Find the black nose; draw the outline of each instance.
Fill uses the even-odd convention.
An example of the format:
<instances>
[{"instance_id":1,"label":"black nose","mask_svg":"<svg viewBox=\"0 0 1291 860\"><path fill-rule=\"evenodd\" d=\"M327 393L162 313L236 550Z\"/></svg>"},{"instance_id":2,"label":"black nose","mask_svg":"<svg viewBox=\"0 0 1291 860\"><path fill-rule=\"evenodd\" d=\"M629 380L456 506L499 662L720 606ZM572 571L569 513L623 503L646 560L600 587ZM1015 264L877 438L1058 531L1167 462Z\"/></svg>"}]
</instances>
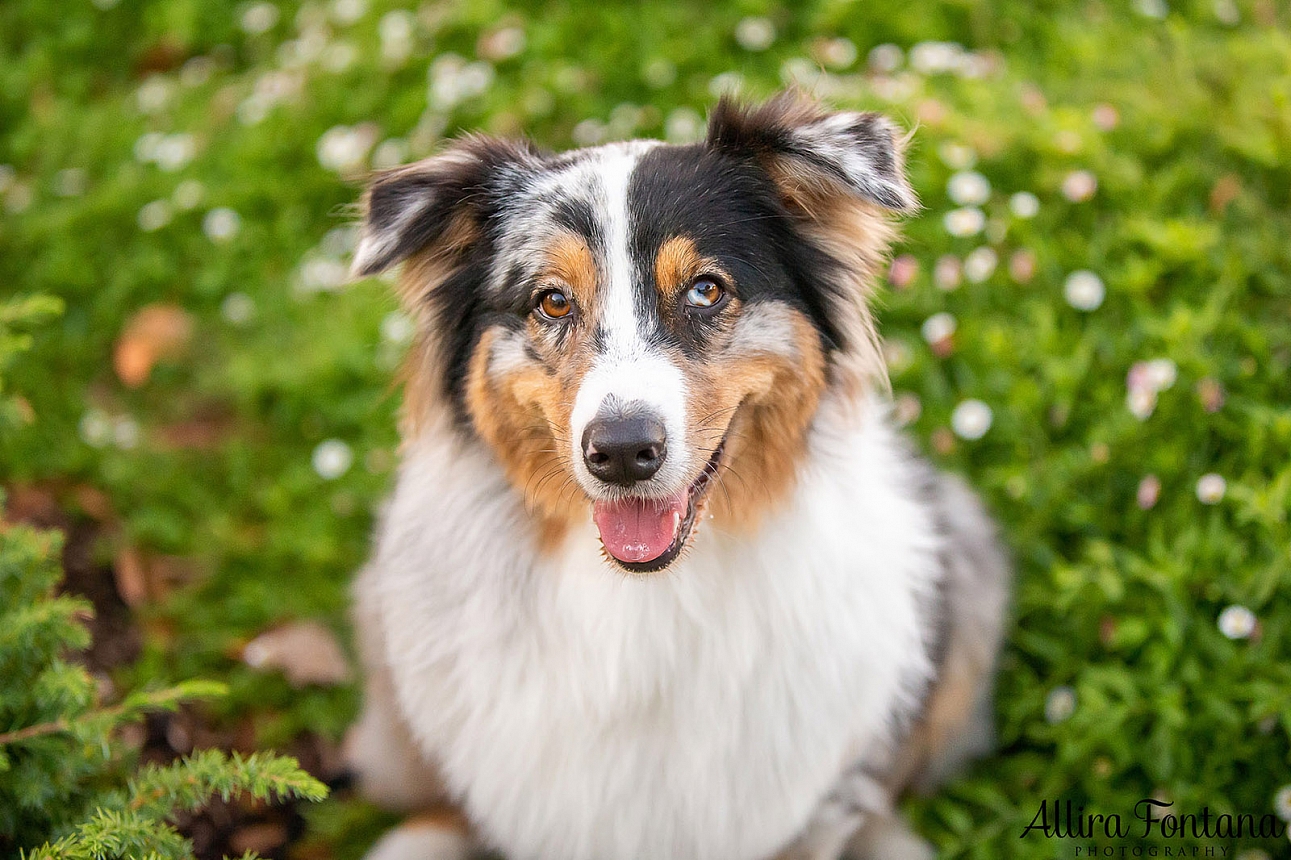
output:
<instances>
[{"instance_id":1,"label":"black nose","mask_svg":"<svg viewBox=\"0 0 1291 860\"><path fill-rule=\"evenodd\" d=\"M666 458L666 434L662 422L650 415L596 417L587 426L582 437L583 454L586 465L591 474L603 481L625 486L648 479L658 472Z\"/></svg>"}]
</instances>

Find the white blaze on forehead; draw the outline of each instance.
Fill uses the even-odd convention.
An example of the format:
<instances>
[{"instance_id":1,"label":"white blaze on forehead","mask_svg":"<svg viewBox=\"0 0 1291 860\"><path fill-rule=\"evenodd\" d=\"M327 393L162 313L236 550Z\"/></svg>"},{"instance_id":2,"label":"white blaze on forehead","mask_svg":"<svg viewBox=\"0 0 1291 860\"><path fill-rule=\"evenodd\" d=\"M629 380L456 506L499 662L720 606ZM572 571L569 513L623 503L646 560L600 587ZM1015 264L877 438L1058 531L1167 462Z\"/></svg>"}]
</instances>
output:
<instances>
[{"instance_id":1,"label":"white blaze on forehead","mask_svg":"<svg viewBox=\"0 0 1291 860\"><path fill-rule=\"evenodd\" d=\"M594 151L592 164L596 213L605 235L603 279L598 292L598 328L601 334L601 351L580 386L571 417L571 436L575 463L582 463L581 438L586 427L611 396L619 405L648 409L663 422L670 444L670 456L658 476L661 484L682 478L689 463L680 443L686 438L686 381L679 367L647 337L648 327L637 298L639 289L650 285L638 285L630 252L631 220L628 193L631 177L643 154L654 144L631 143L606 146Z\"/></svg>"}]
</instances>

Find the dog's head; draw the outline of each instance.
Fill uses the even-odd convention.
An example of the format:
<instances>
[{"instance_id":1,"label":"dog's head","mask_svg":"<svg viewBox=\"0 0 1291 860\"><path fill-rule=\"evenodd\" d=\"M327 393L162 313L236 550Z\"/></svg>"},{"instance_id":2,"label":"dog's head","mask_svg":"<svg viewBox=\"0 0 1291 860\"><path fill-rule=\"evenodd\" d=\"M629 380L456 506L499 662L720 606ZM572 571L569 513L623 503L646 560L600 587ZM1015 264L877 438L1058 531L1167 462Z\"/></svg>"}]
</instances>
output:
<instances>
[{"instance_id":1,"label":"dog's head","mask_svg":"<svg viewBox=\"0 0 1291 860\"><path fill-rule=\"evenodd\" d=\"M463 430L487 443L528 506L552 536L591 511L607 555L630 572L663 570L689 545L696 520L706 510L733 526L753 522L791 487L817 405L830 388L851 396L882 372L866 298L867 285L891 238L890 215L916 205L903 173L900 144L890 124L876 114L829 113L801 96L786 94L752 110L725 100L714 109L705 143L683 146L634 141L548 156L526 144L467 137L440 155L376 176L365 198L365 222L353 265L357 274L371 274L404 260L402 295L419 322L419 340L409 359L408 432L436 406L447 406Z\"/></svg>"}]
</instances>

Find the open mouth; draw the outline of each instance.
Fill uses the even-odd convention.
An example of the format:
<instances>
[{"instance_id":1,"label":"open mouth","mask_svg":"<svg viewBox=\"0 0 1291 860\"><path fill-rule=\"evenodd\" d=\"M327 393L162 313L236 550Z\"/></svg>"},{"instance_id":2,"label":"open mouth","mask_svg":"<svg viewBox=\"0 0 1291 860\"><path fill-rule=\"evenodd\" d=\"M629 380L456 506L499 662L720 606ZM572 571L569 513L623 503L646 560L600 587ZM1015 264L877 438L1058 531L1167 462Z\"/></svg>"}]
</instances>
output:
<instances>
[{"instance_id":1,"label":"open mouth","mask_svg":"<svg viewBox=\"0 0 1291 860\"><path fill-rule=\"evenodd\" d=\"M711 482L716 477L725 443L725 439L717 447L697 479L687 488L669 497L657 499L628 499L617 501L598 501L594 504L593 517L606 552L620 566L633 573L650 573L664 569L678 557L686 545Z\"/></svg>"}]
</instances>

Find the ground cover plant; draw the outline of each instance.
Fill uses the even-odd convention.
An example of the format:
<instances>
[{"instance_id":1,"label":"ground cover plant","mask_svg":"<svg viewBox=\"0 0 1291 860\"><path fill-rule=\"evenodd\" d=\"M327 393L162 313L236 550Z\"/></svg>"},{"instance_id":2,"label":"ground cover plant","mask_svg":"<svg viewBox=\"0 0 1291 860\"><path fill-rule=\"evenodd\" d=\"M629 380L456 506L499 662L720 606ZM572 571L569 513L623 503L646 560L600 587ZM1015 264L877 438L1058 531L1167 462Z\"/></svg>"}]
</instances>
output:
<instances>
[{"instance_id":1,"label":"ground cover plant","mask_svg":"<svg viewBox=\"0 0 1291 860\"><path fill-rule=\"evenodd\" d=\"M208 747L289 751L321 779L337 776L336 745L357 704L345 619L347 581L365 555L373 514L395 464L393 371L411 332L380 279L350 285L345 274L357 180L368 170L423 156L461 129L528 135L553 149L638 135L693 140L715 95L735 88L756 98L793 83L838 105L883 110L911 130L909 165L925 211L908 221L879 299L898 413L925 451L979 486L1001 521L1020 570L1014 621L999 686L1000 752L933 797L910 800L916 822L949 858L1071 857L1088 845L1220 847L1276 858L1291 853L1287 837L1141 837L1134 804L1153 797L1179 811L1291 817L1291 10L1272 0L893 2L564 3L226 2L219 0L5 1L0 12L0 299L0 468L6 520L62 530L68 589L94 603L93 643L82 663L113 700L198 677L225 682L229 695L191 702L117 738L150 762ZM269 856L356 857L387 820L342 791L314 808L222 804L174 819L204 857L255 849ZM1022 835L1044 801L1068 801L1134 825L1123 839ZM53 839L82 810L49 809Z\"/></svg>"}]
</instances>

